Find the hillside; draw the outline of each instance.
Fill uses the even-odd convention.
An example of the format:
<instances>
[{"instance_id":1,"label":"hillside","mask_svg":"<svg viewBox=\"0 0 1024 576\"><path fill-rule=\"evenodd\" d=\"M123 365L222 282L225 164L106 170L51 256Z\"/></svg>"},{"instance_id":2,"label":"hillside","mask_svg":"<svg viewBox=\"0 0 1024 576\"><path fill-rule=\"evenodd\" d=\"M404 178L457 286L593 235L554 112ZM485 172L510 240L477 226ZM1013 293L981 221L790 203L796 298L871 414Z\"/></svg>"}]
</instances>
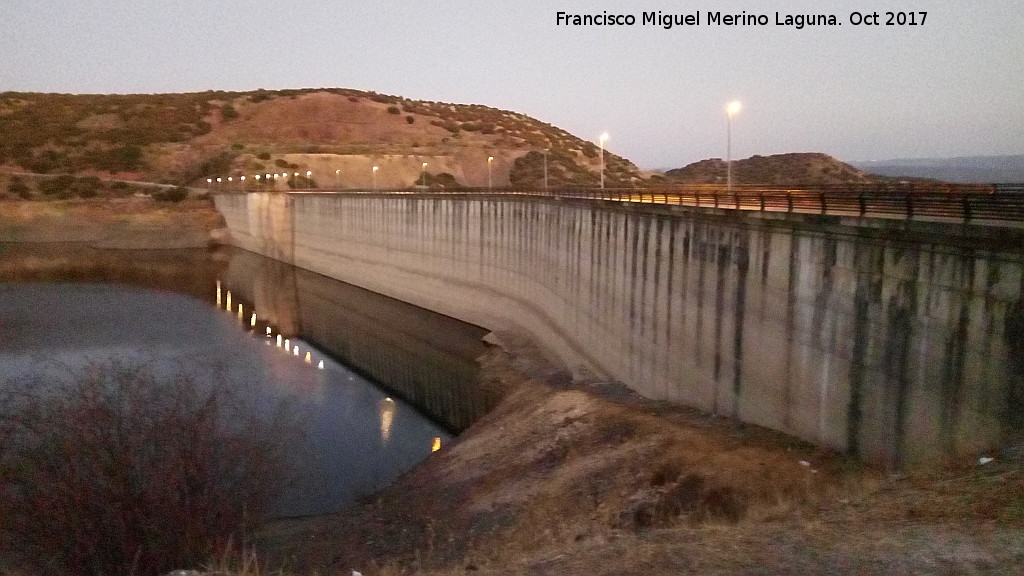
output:
<instances>
[{"instance_id":1,"label":"hillside","mask_svg":"<svg viewBox=\"0 0 1024 576\"><path fill-rule=\"evenodd\" d=\"M885 179L870 175L823 153L790 153L766 156L756 155L746 159L732 161L733 183L739 185L749 184L791 187L848 185L853 184L872 184ZM677 183L723 184L727 181L727 164L725 160L716 158L699 161L680 168L666 171L665 176L671 181Z\"/></svg>"},{"instance_id":2,"label":"hillside","mask_svg":"<svg viewBox=\"0 0 1024 576\"><path fill-rule=\"evenodd\" d=\"M310 89L306 90L137 95L77 95L5 92L0 95L0 170L52 174L90 175L191 186L207 186L207 178L248 175L247 187L257 186L253 174L285 171L303 176L274 182L274 186L369 187L374 184L373 166L378 166L375 183L380 187L409 187L422 178L422 162L427 162L428 183L487 187L489 155L494 157L489 170L494 186L539 184L536 167L548 149L550 185L586 184L598 178L599 146L525 115L483 106L422 101L350 89ZM626 183L639 175L633 163L605 151L608 181ZM305 181L305 172L312 171L312 182Z\"/></svg>"}]
</instances>

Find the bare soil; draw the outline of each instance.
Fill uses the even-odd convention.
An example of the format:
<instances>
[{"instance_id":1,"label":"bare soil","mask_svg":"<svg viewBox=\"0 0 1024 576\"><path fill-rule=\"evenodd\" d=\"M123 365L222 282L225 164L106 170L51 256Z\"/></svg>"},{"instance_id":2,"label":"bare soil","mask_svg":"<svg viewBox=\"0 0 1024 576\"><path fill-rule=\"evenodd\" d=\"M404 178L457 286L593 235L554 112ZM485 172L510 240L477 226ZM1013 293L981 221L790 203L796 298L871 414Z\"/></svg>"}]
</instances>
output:
<instances>
[{"instance_id":1,"label":"bare soil","mask_svg":"<svg viewBox=\"0 0 1024 576\"><path fill-rule=\"evenodd\" d=\"M483 359L486 384L501 384L509 391L499 407L379 495L339 515L276 521L263 536L261 550L271 564L297 574L439 574L747 574L1024 574L1024 481L1020 458L1009 452L984 465L973 462L943 469L905 473L878 470L767 430L639 398L608 382L575 387L525 378L496 348Z\"/></svg>"}]
</instances>

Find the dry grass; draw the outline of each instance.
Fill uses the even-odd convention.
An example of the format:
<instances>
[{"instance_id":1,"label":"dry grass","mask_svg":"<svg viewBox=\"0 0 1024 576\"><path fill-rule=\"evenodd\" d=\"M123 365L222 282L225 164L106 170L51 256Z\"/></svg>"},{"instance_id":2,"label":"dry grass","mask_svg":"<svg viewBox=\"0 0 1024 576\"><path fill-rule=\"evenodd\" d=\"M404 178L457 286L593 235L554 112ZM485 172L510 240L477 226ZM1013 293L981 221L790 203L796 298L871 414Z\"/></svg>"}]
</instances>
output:
<instances>
[{"instance_id":1,"label":"dry grass","mask_svg":"<svg viewBox=\"0 0 1024 576\"><path fill-rule=\"evenodd\" d=\"M363 506L342 515L274 525L261 546L273 558L286 561L297 573L362 571L365 575L431 574L441 576L460 574L765 574L998 573L1013 574L1024 561L1024 490L1019 463L1005 462L984 467L894 476L760 428L632 399L612 402L589 392L529 382L514 385L502 404L449 446Z\"/></svg>"}]
</instances>

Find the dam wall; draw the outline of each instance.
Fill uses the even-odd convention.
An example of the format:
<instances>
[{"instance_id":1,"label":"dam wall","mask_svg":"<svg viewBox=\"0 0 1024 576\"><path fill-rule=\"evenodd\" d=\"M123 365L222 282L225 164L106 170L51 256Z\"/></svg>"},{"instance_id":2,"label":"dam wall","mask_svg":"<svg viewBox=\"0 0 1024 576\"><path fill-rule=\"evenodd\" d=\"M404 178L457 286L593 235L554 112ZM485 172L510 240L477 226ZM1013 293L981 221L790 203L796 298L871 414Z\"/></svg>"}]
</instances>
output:
<instances>
[{"instance_id":1,"label":"dam wall","mask_svg":"<svg viewBox=\"0 0 1024 576\"><path fill-rule=\"evenodd\" d=\"M738 213L510 196L251 193L216 195L215 200L238 247L486 328L508 342L531 342L566 373L580 379L617 380L649 398L680 403L767 427L890 466L907 466L964 457L1003 445L1020 433L1024 399L1024 259L1019 252L954 247L881 233L860 234L855 227L769 220Z\"/></svg>"}]
</instances>

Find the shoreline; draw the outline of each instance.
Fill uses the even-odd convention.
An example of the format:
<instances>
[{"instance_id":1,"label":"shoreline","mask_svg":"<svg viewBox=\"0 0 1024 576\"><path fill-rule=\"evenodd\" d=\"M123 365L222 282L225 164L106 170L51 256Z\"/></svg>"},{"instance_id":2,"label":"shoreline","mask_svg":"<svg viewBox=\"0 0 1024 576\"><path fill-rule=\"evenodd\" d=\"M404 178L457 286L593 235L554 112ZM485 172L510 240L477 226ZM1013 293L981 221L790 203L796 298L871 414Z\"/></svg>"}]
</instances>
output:
<instances>
[{"instance_id":1,"label":"shoreline","mask_svg":"<svg viewBox=\"0 0 1024 576\"><path fill-rule=\"evenodd\" d=\"M208 199L187 200L180 202L160 202L147 198L36 201L12 200L0 200L0 243L81 243L100 249L159 249L204 248L221 241L225 238L224 221Z\"/></svg>"},{"instance_id":2,"label":"shoreline","mask_svg":"<svg viewBox=\"0 0 1024 576\"><path fill-rule=\"evenodd\" d=\"M339 514L273 521L256 537L256 548L265 566L281 567L294 574L361 572L366 575L427 574L658 574L948 573L986 571L1011 574L1024 562L1024 450L1002 454L985 466L971 464L904 473L876 469L777 432L641 397L615 382L571 382L532 355L527 344L505 352L508 338L492 335L490 350L480 358L480 386L498 386L506 392L497 407L436 453L388 487ZM0 242L72 242L106 250L208 247L223 223L208 200L166 205L141 198L123 201L5 202L0 205Z\"/></svg>"}]
</instances>

